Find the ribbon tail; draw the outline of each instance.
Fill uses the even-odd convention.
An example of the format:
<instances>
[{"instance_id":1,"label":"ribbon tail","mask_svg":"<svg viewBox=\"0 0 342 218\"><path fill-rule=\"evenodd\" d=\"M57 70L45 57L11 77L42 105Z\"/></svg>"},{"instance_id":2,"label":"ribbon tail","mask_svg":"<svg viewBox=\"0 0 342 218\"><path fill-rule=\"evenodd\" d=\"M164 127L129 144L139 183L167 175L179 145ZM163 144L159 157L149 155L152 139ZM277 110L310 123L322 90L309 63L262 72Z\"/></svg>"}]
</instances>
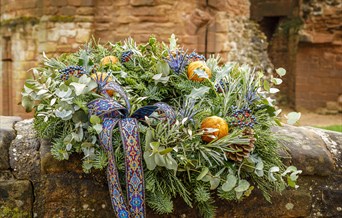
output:
<instances>
[{"instance_id":1,"label":"ribbon tail","mask_svg":"<svg viewBox=\"0 0 342 218\"><path fill-rule=\"evenodd\" d=\"M107 177L108 185L110 193L112 205L117 217L122 218L130 218L130 213L127 207L124 199L122 190L120 184L118 170L117 170L115 158L113 153L112 138L112 133L113 129L117 124L119 120L111 118L105 118L103 122L103 130L100 135L100 141L101 145L107 152L108 156Z\"/></svg>"},{"instance_id":2,"label":"ribbon tail","mask_svg":"<svg viewBox=\"0 0 342 218\"><path fill-rule=\"evenodd\" d=\"M126 181L128 205L129 205L132 218L141 218L146 217L145 193L144 174L142 162L142 153L139 136L138 125L137 119L133 118L127 118L119 121L120 131L125 154L126 177Z\"/></svg>"}]
</instances>

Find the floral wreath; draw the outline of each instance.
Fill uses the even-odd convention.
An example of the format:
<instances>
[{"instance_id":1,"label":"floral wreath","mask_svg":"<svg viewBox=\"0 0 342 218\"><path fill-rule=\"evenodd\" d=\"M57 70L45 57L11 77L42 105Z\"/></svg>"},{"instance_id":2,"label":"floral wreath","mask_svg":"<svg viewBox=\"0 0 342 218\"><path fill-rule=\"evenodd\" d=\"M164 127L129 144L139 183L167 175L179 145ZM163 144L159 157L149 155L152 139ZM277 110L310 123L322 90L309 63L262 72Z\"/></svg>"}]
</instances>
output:
<instances>
[{"instance_id":1,"label":"floral wreath","mask_svg":"<svg viewBox=\"0 0 342 218\"><path fill-rule=\"evenodd\" d=\"M146 44L137 45L131 37L123 42L109 43L105 46L94 42L86 44L84 48L73 54L65 54L56 59L44 57L44 65L33 70L33 78L26 81L22 94L22 104L28 112L34 109L34 126L40 137L52 140L51 154L58 160L68 160L70 155L75 152L84 154L82 165L84 171L107 168L108 185L115 214L119 217L146 217L146 205L159 214L173 213L173 198L180 196L189 207L196 206L203 217L213 217L215 213L213 194L224 200L242 200L250 195L255 186L261 190L265 198L270 201L270 191L282 191L288 186L295 188L299 171L293 166L285 167L278 152L281 147L270 127L280 124L272 96L279 90L271 87L281 83L285 70L281 68L277 69L278 77L266 76L262 71L256 71L248 66L235 63L220 64L220 57L207 58L194 52L189 53L177 45L177 40L173 34L168 45L151 36Z\"/></svg>"}]
</instances>

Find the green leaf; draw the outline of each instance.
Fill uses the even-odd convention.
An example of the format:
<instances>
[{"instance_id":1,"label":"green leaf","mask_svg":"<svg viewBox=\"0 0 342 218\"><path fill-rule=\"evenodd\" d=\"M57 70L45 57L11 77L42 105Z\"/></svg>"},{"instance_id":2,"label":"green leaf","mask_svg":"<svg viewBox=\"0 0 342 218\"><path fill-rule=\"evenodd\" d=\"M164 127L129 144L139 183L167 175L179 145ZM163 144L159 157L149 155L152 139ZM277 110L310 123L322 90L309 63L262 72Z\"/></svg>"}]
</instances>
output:
<instances>
[{"instance_id":1,"label":"green leaf","mask_svg":"<svg viewBox=\"0 0 342 218\"><path fill-rule=\"evenodd\" d=\"M173 148L169 147L170 148L167 148L159 152L159 154L164 155L169 153L173 151Z\"/></svg>"},{"instance_id":2,"label":"green leaf","mask_svg":"<svg viewBox=\"0 0 342 218\"><path fill-rule=\"evenodd\" d=\"M227 180L222 186L222 190L226 192L227 192L233 189L235 186L237 182L237 179L235 175L230 174L227 176Z\"/></svg>"},{"instance_id":3,"label":"green leaf","mask_svg":"<svg viewBox=\"0 0 342 218\"><path fill-rule=\"evenodd\" d=\"M211 185L210 189L213 190L217 188L219 186L220 182L220 178L218 177L211 177L210 180L210 185Z\"/></svg>"},{"instance_id":4,"label":"green leaf","mask_svg":"<svg viewBox=\"0 0 342 218\"><path fill-rule=\"evenodd\" d=\"M209 77L205 70L198 68L194 70L194 74L197 74L199 78L203 78L208 79Z\"/></svg>"},{"instance_id":5,"label":"green leaf","mask_svg":"<svg viewBox=\"0 0 342 218\"><path fill-rule=\"evenodd\" d=\"M239 181L239 185L234 189L236 192L243 192L247 190L248 189L250 185L248 181L243 179Z\"/></svg>"},{"instance_id":6,"label":"green leaf","mask_svg":"<svg viewBox=\"0 0 342 218\"><path fill-rule=\"evenodd\" d=\"M286 70L283 68L278 68L277 70L276 68L276 73L280 76L282 77L283 76L286 74Z\"/></svg>"},{"instance_id":7,"label":"green leaf","mask_svg":"<svg viewBox=\"0 0 342 218\"><path fill-rule=\"evenodd\" d=\"M75 88L76 97L77 96L81 95L86 87L86 84L77 83L75 82L71 82L73 83L69 84Z\"/></svg>"},{"instance_id":8,"label":"green leaf","mask_svg":"<svg viewBox=\"0 0 342 218\"><path fill-rule=\"evenodd\" d=\"M152 131L149 129L147 129L145 137L145 150L148 150L149 148L149 146L153 139Z\"/></svg>"},{"instance_id":9,"label":"green leaf","mask_svg":"<svg viewBox=\"0 0 342 218\"><path fill-rule=\"evenodd\" d=\"M165 167L166 166L166 162L165 157L161 155L158 153L157 152L154 156L155 163L159 166Z\"/></svg>"},{"instance_id":10,"label":"green leaf","mask_svg":"<svg viewBox=\"0 0 342 218\"><path fill-rule=\"evenodd\" d=\"M167 62L163 61L159 61L156 65L157 72L163 75L164 76L168 76L169 74L170 68Z\"/></svg>"},{"instance_id":11,"label":"green leaf","mask_svg":"<svg viewBox=\"0 0 342 218\"><path fill-rule=\"evenodd\" d=\"M100 117L96 116L97 115L92 115L90 118L90 123L93 124L100 124L101 122L101 121Z\"/></svg>"},{"instance_id":12,"label":"green leaf","mask_svg":"<svg viewBox=\"0 0 342 218\"><path fill-rule=\"evenodd\" d=\"M169 43L170 42L169 48L171 51L176 50L177 46L177 40L174 34L173 33L169 39Z\"/></svg>"},{"instance_id":13,"label":"green leaf","mask_svg":"<svg viewBox=\"0 0 342 218\"><path fill-rule=\"evenodd\" d=\"M209 170L207 167L204 167L201 172L197 178L197 180L203 180L201 179L205 177L203 176L206 176L208 174Z\"/></svg>"},{"instance_id":14,"label":"green leaf","mask_svg":"<svg viewBox=\"0 0 342 218\"><path fill-rule=\"evenodd\" d=\"M154 160L154 155L151 155L153 154L149 151L145 151L143 155L146 165L149 170L154 170L156 166L156 164Z\"/></svg>"},{"instance_id":15,"label":"green leaf","mask_svg":"<svg viewBox=\"0 0 342 218\"><path fill-rule=\"evenodd\" d=\"M93 127L97 133L98 134L100 134L102 130L102 125L101 124L97 124L93 126Z\"/></svg>"},{"instance_id":16,"label":"green leaf","mask_svg":"<svg viewBox=\"0 0 342 218\"><path fill-rule=\"evenodd\" d=\"M268 81L266 80L264 80L264 85L263 86L266 91L270 91L270 85Z\"/></svg>"},{"instance_id":17,"label":"green leaf","mask_svg":"<svg viewBox=\"0 0 342 218\"><path fill-rule=\"evenodd\" d=\"M301 116L301 113L299 112L291 112L289 113L288 113L286 117L287 117L287 123L291 125L293 125L297 123Z\"/></svg>"},{"instance_id":18,"label":"green leaf","mask_svg":"<svg viewBox=\"0 0 342 218\"><path fill-rule=\"evenodd\" d=\"M279 167L275 166L273 168L272 166L269 170L268 175L269 180L274 181L278 180L274 177L273 173L275 172L279 172L280 168L279 170Z\"/></svg>"},{"instance_id":19,"label":"green leaf","mask_svg":"<svg viewBox=\"0 0 342 218\"><path fill-rule=\"evenodd\" d=\"M199 88L194 88L189 95L187 95L188 98L197 99L198 99L202 98L205 94L209 92L210 88L206 86L203 86Z\"/></svg>"},{"instance_id":20,"label":"green leaf","mask_svg":"<svg viewBox=\"0 0 342 218\"><path fill-rule=\"evenodd\" d=\"M24 108L26 112L31 112L34 106L34 101L32 100L31 99L29 96L24 96L22 99L21 103Z\"/></svg>"},{"instance_id":21,"label":"green leaf","mask_svg":"<svg viewBox=\"0 0 342 218\"><path fill-rule=\"evenodd\" d=\"M282 84L283 80L282 82L282 79L278 78L272 78L272 80L271 80L275 85L279 85Z\"/></svg>"},{"instance_id":22,"label":"green leaf","mask_svg":"<svg viewBox=\"0 0 342 218\"><path fill-rule=\"evenodd\" d=\"M176 171L178 167L178 165L176 161L169 152L166 156L165 161L166 159L166 168L172 170Z\"/></svg>"}]
</instances>

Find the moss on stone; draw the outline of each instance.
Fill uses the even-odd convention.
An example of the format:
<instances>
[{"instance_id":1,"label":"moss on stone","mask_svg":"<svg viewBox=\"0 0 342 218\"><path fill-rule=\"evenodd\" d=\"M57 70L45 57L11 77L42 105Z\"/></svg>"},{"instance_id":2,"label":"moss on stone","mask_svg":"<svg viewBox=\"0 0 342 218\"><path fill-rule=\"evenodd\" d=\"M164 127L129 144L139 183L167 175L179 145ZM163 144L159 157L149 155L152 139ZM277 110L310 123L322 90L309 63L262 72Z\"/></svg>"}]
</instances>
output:
<instances>
[{"instance_id":1,"label":"moss on stone","mask_svg":"<svg viewBox=\"0 0 342 218\"><path fill-rule=\"evenodd\" d=\"M74 16L65 16L58 15L54 16L51 16L49 19L49 21L54 22L72 22L76 19L75 18Z\"/></svg>"},{"instance_id":2,"label":"moss on stone","mask_svg":"<svg viewBox=\"0 0 342 218\"><path fill-rule=\"evenodd\" d=\"M25 211L21 210L17 207L12 208L12 207L5 206L1 206L0 209L0 217L5 218L19 218L28 217L29 215L29 213Z\"/></svg>"},{"instance_id":3,"label":"moss on stone","mask_svg":"<svg viewBox=\"0 0 342 218\"><path fill-rule=\"evenodd\" d=\"M3 26L14 27L21 24L27 24L29 23L33 25L37 24L39 21L40 20L36 17L30 17L22 16L24 17L20 17L12 19L7 19L3 20L0 22L0 26Z\"/></svg>"}]
</instances>

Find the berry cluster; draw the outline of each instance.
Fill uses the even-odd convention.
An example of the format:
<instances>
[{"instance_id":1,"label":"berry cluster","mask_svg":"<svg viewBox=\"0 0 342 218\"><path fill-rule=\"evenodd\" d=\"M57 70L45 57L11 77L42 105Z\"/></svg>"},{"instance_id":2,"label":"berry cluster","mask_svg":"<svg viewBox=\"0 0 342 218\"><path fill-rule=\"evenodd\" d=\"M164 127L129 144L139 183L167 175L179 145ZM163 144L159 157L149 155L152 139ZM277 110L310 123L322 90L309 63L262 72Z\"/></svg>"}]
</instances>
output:
<instances>
[{"instance_id":1,"label":"berry cluster","mask_svg":"<svg viewBox=\"0 0 342 218\"><path fill-rule=\"evenodd\" d=\"M238 110L236 106L235 107L233 106L232 108L234 112L233 113L233 120L231 121L231 125L234 126L241 128L247 128L245 127L253 128L254 126L257 122L255 116L251 114L252 112L249 108L245 107L239 110Z\"/></svg>"},{"instance_id":2,"label":"berry cluster","mask_svg":"<svg viewBox=\"0 0 342 218\"><path fill-rule=\"evenodd\" d=\"M207 59L202 55L197 54L199 53L193 52L189 55L188 56L190 62L200 61L204 61Z\"/></svg>"},{"instance_id":3,"label":"berry cluster","mask_svg":"<svg viewBox=\"0 0 342 218\"><path fill-rule=\"evenodd\" d=\"M121 63L125 63L131 60L133 53L130 49L129 51L126 51L122 53L121 59Z\"/></svg>"},{"instance_id":4,"label":"berry cluster","mask_svg":"<svg viewBox=\"0 0 342 218\"><path fill-rule=\"evenodd\" d=\"M84 74L86 74L86 72L84 68L80 66L70 66L68 67L67 67L63 69L59 70L59 73L61 73L60 78L63 80L67 80L71 77L69 76L74 76L78 78L82 76Z\"/></svg>"},{"instance_id":5,"label":"berry cluster","mask_svg":"<svg viewBox=\"0 0 342 218\"><path fill-rule=\"evenodd\" d=\"M219 80L221 81L217 84L215 86L217 92L222 93L228 91L229 87L228 88L228 83L223 81L224 80Z\"/></svg>"}]
</instances>

